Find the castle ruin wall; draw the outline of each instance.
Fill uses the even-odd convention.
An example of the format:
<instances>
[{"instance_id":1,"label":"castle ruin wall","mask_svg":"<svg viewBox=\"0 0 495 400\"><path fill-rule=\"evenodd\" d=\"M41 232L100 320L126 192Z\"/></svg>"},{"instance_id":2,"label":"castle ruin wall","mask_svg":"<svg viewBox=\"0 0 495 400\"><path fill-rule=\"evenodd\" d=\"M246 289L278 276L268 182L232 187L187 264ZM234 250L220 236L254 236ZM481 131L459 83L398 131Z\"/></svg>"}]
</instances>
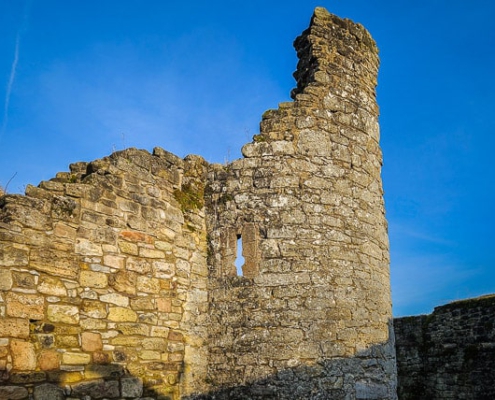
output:
<instances>
[{"instance_id":1,"label":"castle ruin wall","mask_svg":"<svg viewBox=\"0 0 495 400\"><path fill-rule=\"evenodd\" d=\"M216 393L228 397L248 393L248 398L310 398L321 392L333 399L356 398L394 398L395 389L393 340L390 334L391 310L387 227L384 215L383 196L380 174L382 162L379 144L378 109L375 98L378 58L375 43L363 27L316 9L310 27L294 43L300 59L295 76L298 85L292 94L294 100L264 113L259 135L242 149L245 158L212 170L209 177L211 195L207 223L211 243L210 274L210 313L213 323L210 329L208 379L216 386L228 387ZM238 276L234 263L237 243L240 238L245 261L242 276Z\"/></svg>"},{"instance_id":2,"label":"castle ruin wall","mask_svg":"<svg viewBox=\"0 0 495 400\"><path fill-rule=\"evenodd\" d=\"M197 389L195 377L205 370L206 355L203 340L206 335L205 317L208 308L206 250L206 239L203 208L200 204L206 164L200 157L178 158L157 147L153 155L141 150L128 149L92 163L73 163L70 172L58 174L53 180L40 183L38 187L28 186L26 196L8 195L1 199L0 222L0 398L23 399L30 395L39 400L70 398L136 398L149 395L169 395L171 399Z\"/></svg>"},{"instance_id":3,"label":"castle ruin wall","mask_svg":"<svg viewBox=\"0 0 495 400\"><path fill-rule=\"evenodd\" d=\"M293 100L263 114L259 133L242 150L244 158L225 165L209 164L197 155L181 159L157 147L153 153L129 148L98 161L72 164L70 171L26 190L26 196L6 195L0 201L0 396L15 399L250 399L396 399L395 353L391 310L388 241L380 174L382 162L375 90L379 60L376 45L364 27L316 8L309 28L294 42L299 58ZM241 273L235 265L240 245L245 258Z\"/></svg>"},{"instance_id":4,"label":"castle ruin wall","mask_svg":"<svg viewBox=\"0 0 495 400\"><path fill-rule=\"evenodd\" d=\"M394 324L397 340L396 344L398 376L398 399L409 400L465 399L474 400L486 400L495 398L495 376L493 369L495 362L495 295L459 301L437 307L432 314L419 316L396 318Z\"/></svg>"}]
</instances>

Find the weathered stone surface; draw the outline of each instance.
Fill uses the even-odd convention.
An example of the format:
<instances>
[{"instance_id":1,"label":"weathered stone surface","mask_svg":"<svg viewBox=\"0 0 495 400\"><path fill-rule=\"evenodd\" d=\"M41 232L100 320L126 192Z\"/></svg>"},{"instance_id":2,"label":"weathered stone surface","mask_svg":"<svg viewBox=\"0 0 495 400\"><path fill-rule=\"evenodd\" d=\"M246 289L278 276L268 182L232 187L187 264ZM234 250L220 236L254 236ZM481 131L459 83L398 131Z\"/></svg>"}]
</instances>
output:
<instances>
[{"instance_id":1,"label":"weathered stone surface","mask_svg":"<svg viewBox=\"0 0 495 400\"><path fill-rule=\"evenodd\" d=\"M84 239L78 239L76 240L75 249L75 253L77 254L89 256L102 256L103 254L102 249L100 244L97 244L93 243L88 240Z\"/></svg>"},{"instance_id":2,"label":"weathered stone surface","mask_svg":"<svg viewBox=\"0 0 495 400\"><path fill-rule=\"evenodd\" d=\"M413 317L395 318L395 323L398 372L398 398L407 400L420 398L425 399L488 399L495 398L495 377L493 373L493 367L495 360L495 295L455 302L435 308L432 314Z\"/></svg>"},{"instance_id":3,"label":"weathered stone surface","mask_svg":"<svg viewBox=\"0 0 495 400\"><path fill-rule=\"evenodd\" d=\"M126 307L129 305L129 298L125 296L121 295L117 293L111 293L104 295L100 296L99 300L105 303L109 303L117 305L117 306Z\"/></svg>"},{"instance_id":4,"label":"weathered stone surface","mask_svg":"<svg viewBox=\"0 0 495 400\"><path fill-rule=\"evenodd\" d=\"M0 386L0 397L1 399L12 400L22 400L27 399L29 394L27 389L23 387L15 386Z\"/></svg>"},{"instance_id":5,"label":"weathered stone surface","mask_svg":"<svg viewBox=\"0 0 495 400\"><path fill-rule=\"evenodd\" d=\"M48 319L52 322L57 322L71 324L79 324L79 308L75 306L63 305L48 305L47 312Z\"/></svg>"},{"instance_id":6,"label":"weathered stone surface","mask_svg":"<svg viewBox=\"0 0 495 400\"><path fill-rule=\"evenodd\" d=\"M0 290L9 290L12 288L13 282L12 274L10 270L0 269Z\"/></svg>"},{"instance_id":7,"label":"weathered stone surface","mask_svg":"<svg viewBox=\"0 0 495 400\"><path fill-rule=\"evenodd\" d=\"M89 364L91 360L90 354L82 353L67 352L62 354L62 362L63 364L74 365Z\"/></svg>"},{"instance_id":8,"label":"weathered stone surface","mask_svg":"<svg viewBox=\"0 0 495 400\"><path fill-rule=\"evenodd\" d=\"M44 304L45 300L43 296L13 292L9 292L6 297L7 309L7 315L11 317L28 318L26 319L41 320L44 316Z\"/></svg>"},{"instance_id":9,"label":"weathered stone surface","mask_svg":"<svg viewBox=\"0 0 495 400\"><path fill-rule=\"evenodd\" d=\"M143 383L141 379L133 377L129 377L127 378L121 378L121 384L122 388L121 393L122 397L131 397L133 398L142 396L143 392Z\"/></svg>"},{"instance_id":10,"label":"weathered stone surface","mask_svg":"<svg viewBox=\"0 0 495 400\"><path fill-rule=\"evenodd\" d=\"M66 399L66 397L63 389L55 385L51 384L43 384L35 387L33 392L34 400L62 400Z\"/></svg>"},{"instance_id":11,"label":"weathered stone surface","mask_svg":"<svg viewBox=\"0 0 495 400\"><path fill-rule=\"evenodd\" d=\"M58 369L60 366L60 361L58 352L54 350L43 350L40 354L38 359L39 365L41 370L45 371L49 371Z\"/></svg>"},{"instance_id":12,"label":"weathered stone surface","mask_svg":"<svg viewBox=\"0 0 495 400\"><path fill-rule=\"evenodd\" d=\"M108 318L110 321L121 322L133 322L137 321L137 313L132 310L128 308L120 307L109 307L109 311Z\"/></svg>"},{"instance_id":13,"label":"weathered stone surface","mask_svg":"<svg viewBox=\"0 0 495 400\"><path fill-rule=\"evenodd\" d=\"M93 381L85 382L77 384L72 387L72 396L90 396L90 398L98 399L107 398L118 398L120 394L118 381L113 381L95 380Z\"/></svg>"},{"instance_id":14,"label":"weathered stone surface","mask_svg":"<svg viewBox=\"0 0 495 400\"><path fill-rule=\"evenodd\" d=\"M15 339L13 339L10 344L12 357L13 367L15 370L26 371L30 371L35 370L36 366L36 357L34 345L32 343Z\"/></svg>"},{"instance_id":15,"label":"weathered stone surface","mask_svg":"<svg viewBox=\"0 0 495 400\"><path fill-rule=\"evenodd\" d=\"M24 318L0 318L0 337L27 338L29 335L29 320Z\"/></svg>"},{"instance_id":16,"label":"weathered stone surface","mask_svg":"<svg viewBox=\"0 0 495 400\"><path fill-rule=\"evenodd\" d=\"M104 273L85 270L80 272L80 283L82 287L100 288L104 288L108 286L108 276Z\"/></svg>"},{"instance_id":17,"label":"weathered stone surface","mask_svg":"<svg viewBox=\"0 0 495 400\"><path fill-rule=\"evenodd\" d=\"M108 314L107 305L98 301L84 300L81 307L81 313L89 317L94 318L101 319L105 318Z\"/></svg>"},{"instance_id":18,"label":"weathered stone surface","mask_svg":"<svg viewBox=\"0 0 495 400\"><path fill-rule=\"evenodd\" d=\"M152 293L158 293L160 289L160 282L158 279L154 278L149 278L145 276L139 276L137 279L137 290L141 292Z\"/></svg>"},{"instance_id":19,"label":"weathered stone surface","mask_svg":"<svg viewBox=\"0 0 495 400\"><path fill-rule=\"evenodd\" d=\"M55 278L45 275L40 278L40 281L37 287L38 292L46 295L53 296L60 296L64 297L67 296L67 291L64 285L59 279Z\"/></svg>"},{"instance_id":20,"label":"weathered stone surface","mask_svg":"<svg viewBox=\"0 0 495 400\"><path fill-rule=\"evenodd\" d=\"M103 345L100 333L87 332L83 332L81 335L81 346L83 350L83 351L87 351L92 352L102 350L103 346Z\"/></svg>"},{"instance_id":21,"label":"weathered stone surface","mask_svg":"<svg viewBox=\"0 0 495 400\"><path fill-rule=\"evenodd\" d=\"M28 264L28 252L25 246L14 244L0 242L0 266L10 267L12 266L16 267L24 266Z\"/></svg>"}]
</instances>

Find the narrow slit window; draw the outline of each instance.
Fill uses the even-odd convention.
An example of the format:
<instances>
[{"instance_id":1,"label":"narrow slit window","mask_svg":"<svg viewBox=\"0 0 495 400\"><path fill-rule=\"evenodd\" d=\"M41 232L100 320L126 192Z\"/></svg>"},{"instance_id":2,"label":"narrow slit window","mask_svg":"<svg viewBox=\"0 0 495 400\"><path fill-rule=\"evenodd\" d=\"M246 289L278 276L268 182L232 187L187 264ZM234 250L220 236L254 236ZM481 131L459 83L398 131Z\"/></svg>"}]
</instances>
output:
<instances>
[{"instance_id":1,"label":"narrow slit window","mask_svg":"<svg viewBox=\"0 0 495 400\"><path fill-rule=\"evenodd\" d=\"M237 235L236 257L235 264L238 277L239 276L243 276L243 267L245 263L244 257L243 256L242 239L241 235Z\"/></svg>"}]
</instances>

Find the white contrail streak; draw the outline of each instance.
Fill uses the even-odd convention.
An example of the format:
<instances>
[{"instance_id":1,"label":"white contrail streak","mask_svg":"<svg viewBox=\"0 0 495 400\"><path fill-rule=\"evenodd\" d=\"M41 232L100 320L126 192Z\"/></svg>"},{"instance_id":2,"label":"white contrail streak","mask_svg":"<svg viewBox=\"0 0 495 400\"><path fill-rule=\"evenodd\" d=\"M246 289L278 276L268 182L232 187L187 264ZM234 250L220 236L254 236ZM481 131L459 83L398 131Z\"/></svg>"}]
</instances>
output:
<instances>
[{"instance_id":1,"label":"white contrail streak","mask_svg":"<svg viewBox=\"0 0 495 400\"><path fill-rule=\"evenodd\" d=\"M10 101L13 87L15 80L17 69L18 62L19 58L19 52L21 35L26 29L29 13L31 6L32 0L28 0L25 5L21 27L19 29L16 36L14 55L14 58L11 67L11 69L7 85L4 103L4 107L3 118L0 133L0 141L6 130L8 122Z\"/></svg>"},{"instance_id":2,"label":"white contrail streak","mask_svg":"<svg viewBox=\"0 0 495 400\"><path fill-rule=\"evenodd\" d=\"M15 78L19 56L20 32L17 35L16 39L14 55L14 59L11 68L11 70L7 86L4 104L4 109L2 127L0 133L0 138L2 137L6 129L8 121L8 116L10 101L11 94L13 85Z\"/></svg>"}]
</instances>

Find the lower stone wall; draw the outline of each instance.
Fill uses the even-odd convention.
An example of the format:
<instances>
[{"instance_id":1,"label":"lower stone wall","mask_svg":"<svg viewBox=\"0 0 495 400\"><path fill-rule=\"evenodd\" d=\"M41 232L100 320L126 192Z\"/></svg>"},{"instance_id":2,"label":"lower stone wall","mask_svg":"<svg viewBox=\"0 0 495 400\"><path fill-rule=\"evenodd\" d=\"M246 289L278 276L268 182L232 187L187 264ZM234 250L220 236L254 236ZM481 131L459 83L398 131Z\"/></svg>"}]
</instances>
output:
<instances>
[{"instance_id":1,"label":"lower stone wall","mask_svg":"<svg viewBox=\"0 0 495 400\"><path fill-rule=\"evenodd\" d=\"M495 295L460 301L437 307L432 314L394 319L394 326L396 338L396 350L398 374L398 398L404 400L467 399L480 400L495 400Z\"/></svg>"}]
</instances>

